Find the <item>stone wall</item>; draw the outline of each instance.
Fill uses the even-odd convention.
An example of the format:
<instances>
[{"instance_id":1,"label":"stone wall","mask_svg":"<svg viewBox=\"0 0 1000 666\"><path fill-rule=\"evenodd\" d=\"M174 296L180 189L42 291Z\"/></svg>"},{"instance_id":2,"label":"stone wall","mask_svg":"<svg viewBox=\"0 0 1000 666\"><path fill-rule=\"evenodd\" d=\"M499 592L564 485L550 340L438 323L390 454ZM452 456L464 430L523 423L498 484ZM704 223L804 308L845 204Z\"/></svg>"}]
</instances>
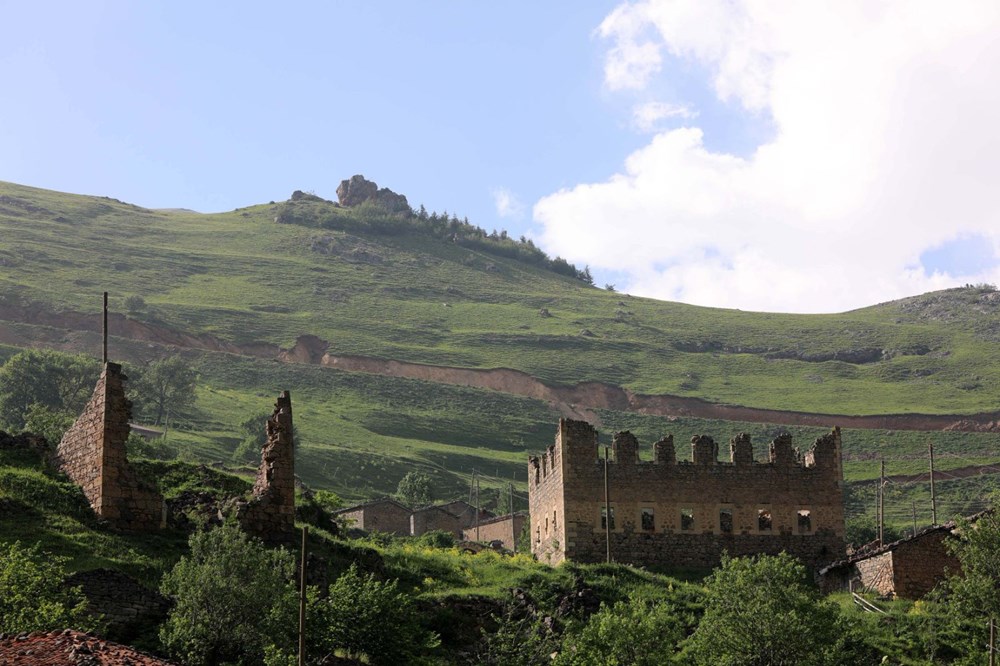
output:
<instances>
[{"instance_id":1,"label":"stone wall","mask_svg":"<svg viewBox=\"0 0 1000 666\"><path fill-rule=\"evenodd\" d=\"M130 431L131 403L125 398L124 382L126 378L119 364L107 363L96 386L92 397L80 416L63 437L56 450L55 461L60 470L81 487L93 510L114 528L126 531L148 531L163 527L165 523L164 499L155 489L140 480L126 460L126 442Z\"/></svg>"},{"instance_id":2,"label":"stone wall","mask_svg":"<svg viewBox=\"0 0 1000 666\"><path fill-rule=\"evenodd\" d=\"M411 532L411 509L391 499L382 499L363 504L338 511L333 514L337 519L345 519L351 522L350 527L356 528L370 532L381 532L393 534L399 536L408 536Z\"/></svg>"},{"instance_id":3,"label":"stone wall","mask_svg":"<svg viewBox=\"0 0 1000 666\"><path fill-rule=\"evenodd\" d=\"M814 568L843 556L845 548L839 429L832 430L803 455L793 448L790 436L780 436L770 444L768 462L754 462L751 439L742 433L730 442L730 462L717 462L718 445L711 437L699 436L692 439L692 463L677 462L672 437L665 437L653 446L653 462L639 461L637 439L626 431L613 436L613 458L607 466L611 516L611 556L617 562L704 570L717 565L723 550L734 556L787 551ZM529 499L533 552L540 560L555 563L567 558L584 562L604 561L607 552L604 525L604 463L598 454L598 434L588 423L562 419L553 447L529 461Z\"/></svg>"},{"instance_id":4,"label":"stone wall","mask_svg":"<svg viewBox=\"0 0 1000 666\"><path fill-rule=\"evenodd\" d=\"M87 600L88 610L91 614L102 616L108 631L108 637L122 641L131 640L143 630L159 624L165 619L170 603L167 598L155 591L147 588L134 579L118 571L107 569L98 569L71 574L66 581L68 587L79 586Z\"/></svg>"},{"instance_id":5,"label":"stone wall","mask_svg":"<svg viewBox=\"0 0 1000 666\"><path fill-rule=\"evenodd\" d=\"M237 520L245 531L267 543L289 543L295 541L295 492L293 427L291 397L288 391L283 391L278 398L273 412L266 424L267 440L262 450L262 457L250 501L237 502L236 509Z\"/></svg>"},{"instance_id":6,"label":"stone wall","mask_svg":"<svg viewBox=\"0 0 1000 666\"><path fill-rule=\"evenodd\" d=\"M894 576L893 555L892 551L887 551L856 561L853 568L854 575L850 578L855 581L855 592L859 584L862 589L872 590L883 596L892 596L894 592Z\"/></svg>"},{"instance_id":7,"label":"stone wall","mask_svg":"<svg viewBox=\"0 0 1000 666\"><path fill-rule=\"evenodd\" d=\"M419 536L430 531L440 530L449 532L457 537L461 538L464 522L461 517L447 511L441 507L433 506L414 511L410 517L410 535Z\"/></svg>"},{"instance_id":8,"label":"stone wall","mask_svg":"<svg viewBox=\"0 0 1000 666\"><path fill-rule=\"evenodd\" d=\"M948 552L946 540L952 537L949 530L943 529L925 534L898 544L893 552L894 596L910 599L918 599L926 594L948 574L958 574L961 568L959 560Z\"/></svg>"},{"instance_id":9,"label":"stone wall","mask_svg":"<svg viewBox=\"0 0 1000 666\"><path fill-rule=\"evenodd\" d=\"M493 518L479 524L477 537L477 527L470 527L463 530L462 539L468 541L474 541L489 542L500 541L505 549L516 552L516 546L517 540L521 533L528 518L524 512Z\"/></svg>"}]
</instances>

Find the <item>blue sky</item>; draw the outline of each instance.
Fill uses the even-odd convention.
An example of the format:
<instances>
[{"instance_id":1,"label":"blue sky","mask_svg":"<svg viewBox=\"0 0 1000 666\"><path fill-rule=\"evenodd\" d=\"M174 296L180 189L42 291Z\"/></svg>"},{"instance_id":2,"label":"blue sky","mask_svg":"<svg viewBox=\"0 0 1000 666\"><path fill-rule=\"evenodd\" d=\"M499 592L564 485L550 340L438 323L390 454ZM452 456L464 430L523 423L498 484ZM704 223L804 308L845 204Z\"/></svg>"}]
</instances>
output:
<instances>
[{"instance_id":1,"label":"blue sky","mask_svg":"<svg viewBox=\"0 0 1000 666\"><path fill-rule=\"evenodd\" d=\"M800 11L768 12L755 5L711 0L651 0L637 3L462 3L362 2L346 3L179 2L7 3L0 55L4 89L0 113L0 179L41 187L114 197L149 207L183 207L209 212L286 198L297 188L333 198L340 180L358 172L432 210L455 212L480 226L533 235L549 252L592 267L598 280L638 294L743 309L831 312L970 281L996 281L1000 274L1000 224L991 210L1000 136L992 127L1000 102L992 91L1000 33L991 3L959 3L957 11L932 3L831 3Z\"/></svg>"}]
</instances>

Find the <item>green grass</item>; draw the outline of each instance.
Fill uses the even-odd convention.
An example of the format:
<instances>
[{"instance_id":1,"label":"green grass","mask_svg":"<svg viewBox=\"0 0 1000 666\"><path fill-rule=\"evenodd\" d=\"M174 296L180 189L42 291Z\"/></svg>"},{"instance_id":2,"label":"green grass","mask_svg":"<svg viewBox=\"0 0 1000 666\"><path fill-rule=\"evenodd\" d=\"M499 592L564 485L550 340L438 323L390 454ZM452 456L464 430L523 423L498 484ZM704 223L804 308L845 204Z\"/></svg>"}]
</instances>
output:
<instances>
[{"instance_id":1,"label":"green grass","mask_svg":"<svg viewBox=\"0 0 1000 666\"><path fill-rule=\"evenodd\" d=\"M132 319L187 336L208 336L228 344L291 347L298 336L311 333L329 342L330 353L472 368L513 368L557 386L597 380L645 393L666 393L746 406L827 413L970 413L996 410L1000 384L1000 301L995 293L979 289L950 290L842 314L788 315L705 308L632 297L594 288L535 265L460 246L421 232L381 234L368 230L358 212L311 201L300 224L276 224L281 204L257 205L216 215L148 210L106 198L71 195L0 182L0 313L96 313L102 290L109 290L116 311L126 296L140 294L149 306ZM550 444L559 412L542 401L485 390L358 373L192 349L176 349L113 336L112 356L134 362L180 350L201 372L196 409L175 419L163 452L187 461L232 462L241 420L268 409L279 390L291 389L302 443L296 472L311 486L331 489L350 500L389 494L407 471L418 468L432 476L440 499L464 496L474 470L491 493L511 479L524 498L527 454ZM1000 463L995 434L845 431L845 476L854 483L877 476L877 458L890 458L891 473L917 473L929 440L940 451L939 469L965 465L959 458ZM690 434L707 432L723 442L739 429L754 433L759 457L776 426L648 417L641 414L601 411L602 431L631 428L647 443L672 431L681 453ZM65 327L4 320L0 314L0 341L92 352L100 347L98 337L69 322ZM822 430L789 427L803 446ZM0 346L0 361L17 349Z\"/></svg>"}]
</instances>

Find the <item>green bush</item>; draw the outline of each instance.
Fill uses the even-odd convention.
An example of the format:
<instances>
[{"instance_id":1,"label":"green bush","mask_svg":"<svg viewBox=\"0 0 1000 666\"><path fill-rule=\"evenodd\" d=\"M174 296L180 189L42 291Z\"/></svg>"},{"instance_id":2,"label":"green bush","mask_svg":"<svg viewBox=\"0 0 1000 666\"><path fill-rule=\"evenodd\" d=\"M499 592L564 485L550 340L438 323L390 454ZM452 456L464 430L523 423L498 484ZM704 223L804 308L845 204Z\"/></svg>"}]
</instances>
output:
<instances>
[{"instance_id":1,"label":"green bush","mask_svg":"<svg viewBox=\"0 0 1000 666\"><path fill-rule=\"evenodd\" d=\"M396 582L380 582L370 575L361 575L354 564L329 588L329 595L324 599L317 599L308 610L312 624L319 627L311 641L310 658L342 651L355 658L366 657L371 664L392 664L409 663L424 651L437 645L437 637L424 629L420 624L418 614L409 596L399 591Z\"/></svg>"},{"instance_id":2,"label":"green bush","mask_svg":"<svg viewBox=\"0 0 1000 666\"><path fill-rule=\"evenodd\" d=\"M161 641L171 654L185 664L209 666L222 663L256 664L263 661L265 649L272 644L285 645L293 643L296 611L296 593L292 581L295 568L293 556L283 549L271 550L233 525L227 525L210 531L194 533L189 539L190 555L182 558L163 578L160 591L176 601L160 631Z\"/></svg>"},{"instance_id":3,"label":"green bush","mask_svg":"<svg viewBox=\"0 0 1000 666\"><path fill-rule=\"evenodd\" d=\"M86 601L78 587L68 588L64 585L65 574L64 567L66 559L41 552L38 544L26 548L18 541L10 544L0 544L0 633L16 633L73 628L93 631L98 623L86 613Z\"/></svg>"},{"instance_id":4,"label":"green bush","mask_svg":"<svg viewBox=\"0 0 1000 666\"><path fill-rule=\"evenodd\" d=\"M600 611L593 615L579 633L567 637L555 663L561 666L656 666L670 661L683 634L683 625L669 604L633 599L610 606L602 605Z\"/></svg>"}]
</instances>

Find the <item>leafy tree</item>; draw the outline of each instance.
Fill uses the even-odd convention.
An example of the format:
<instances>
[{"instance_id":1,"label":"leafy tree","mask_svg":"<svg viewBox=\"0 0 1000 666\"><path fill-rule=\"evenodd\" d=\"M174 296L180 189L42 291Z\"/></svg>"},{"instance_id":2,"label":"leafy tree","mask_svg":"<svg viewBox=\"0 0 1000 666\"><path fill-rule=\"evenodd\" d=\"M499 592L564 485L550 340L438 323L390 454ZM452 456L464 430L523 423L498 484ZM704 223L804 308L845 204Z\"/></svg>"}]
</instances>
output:
<instances>
[{"instance_id":1,"label":"leafy tree","mask_svg":"<svg viewBox=\"0 0 1000 666\"><path fill-rule=\"evenodd\" d=\"M937 593L944 602L946 611L942 616L945 631L953 636L955 647L965 654L968 663L984 663L988 641L988 622L991 617L1000 625L1000 540L1000 518L995 511L983 515L974 523L963 521L959 523L960 538L951 544L952 551L961 563L961 572L948 578Z\"/></svg>"},{"instance_id":2,"label":"leafy tree","mask_svg":"<svg viewBox=\"0 0 1000 666\"><path fill-rule=\"evenodd\" d=\"M484 632L484 639L478 663L494 666L542 666L552 663L551 655L558 650L559 645L554 633L540 622L535 614L525 612L509 603L505 608L502 616L492 616L497 625L495 631Z\"/></svg>"},{"instance_id":3,"label":"leafy tree","mask_svg":"<svg viewBox=\"0 0 1000 666\"><path fill-rule=\"evenodd\" d=\"M0 421L13 430L24 429L27 414L32 405L38 404L57 412L78 413L85 405L100 374L100 363L94 359L83 355L70 355L44 350L31 350L20 351L0 367Z\"/></svg>"},{"instance_id":4,"label":"leafy tree","mask_svg":"<svg viewBox=\"0 0 1000 666\"><path fill-rule=\"evenodd\" d=\"M412 658L437 645L437 637L421 627L418 613L409 596L397 590L397 581L383 582L375 579L372 574L363 575L358 572L356 565L352 565L329 589L329 595L323 599L316 599L308 611L319 630L314 632L313 643L309 651L313 658L340 650L355 658L364 655L371 664L391 664L412 663Z\"/></svg>"},{"instance_id":5,"label":"leafy tree","mask_svg":"<svg viewBox=\"0 0 1000 666\"><path fill-rule=\"evenodd\" d=\"M560 666L656 666L667 663L672 659L678 643L683 637L683 625L669 604L636 599L620 602L610 607L602 604L600 611L594 614L580 632L567 638L562 649L554 663Z\"/></svg>"},{"instance_id":6,"label":"leafy tree","mask_svg":"<svg viewBox=\"0 0 1000 666\"><path fill-rule=\"evenodd\" d=\"M153 416L154 423L158 425L162 423L164 417L168 412L173 413L182 412L194 405L197 374L179 355L156 360L146 367L141 377L136 383L137 390Z\"/></svg>"},{"instance_id":7,"label":"leafy tree","mask_svg":"<svg viewBox=\"0 0 1000 666\"><path fill-rule=\"evenodd\" d=\"M421 472L415 471L410 471L401 479L397 487L396 498L402 503L408 506L413 507L425 506L431 502L433 498L431 486L431 480L429 476Z\"/></svg>"},{"instance_id":8,"label":"leafy tree","mask_svg":"<svg viewBox=\"0 0 1000 666\"><path fill-rule=\"evenodd\" d=\"M48 631L70 627L85 630L95 629L96 621L86 613L86 600L78 587L68 588L64 586L65 572L63 566L68 559L41 553L39 544L29 547L22 546L19 541L7 544L0 544L0 633L18 633L34 631Z\"/></svg>"},{"instance_id":9,"label":"leafy tree","mask_svg":"<svg viewBox=\"0 0 1000 666\"><path fill-rule=\"evenodd\" d=\"M233 459L238 462L251 462L259 460L262 448L267 441L266 426L270 413L262 412L249 417L241 422L238 427L242 440L233 453Z\"/></svg>"},{"instance_id":10,"label":"leafy tree","mask_svg":"<svg viewBox=\"0 0 1000 666\"><path fill-rule=\"evenodd\" d=\"M64 410L58 411L40 403L34 403L28 409L25 415L25 430L43 437L51 444L56 444L61 441L63 434L73 425L74 415Z\"/></svg>"},{"instance_id":11,"label":"leafy tree","mask_svg":"<svg viewBox=\"0 0 1000 666\"><path fill-rule=\"evenodd\" d=\"M139 295L131 295L124 298L123 303L125 310L131 314L139 313L146 309L146 303L143 297Z\"/></svg>"},{"instance_id":12,"label":"leafy tree","mask_svg":"<svg viewBox=\"0 0 1000 666\"><path fill-rule=\"evenodd\" d=\"M806 666L845 663L855 664L872 663L867 661L844 661L845 655L858 656L850 650L843 650L839 642L839 612L835 605L821 600L816 589L807 583L807 570L797 559L783 553L777 556L763 555L751 558L724 558L721 566L706 581L706 603L704 615L696 630L687 642L685 653L693 664L719 666Z\"/></svg>"},{"instance_id":13,"label":"leafy tree","mask_svg":"<svg viewBox=\"0 0 1000 666\"><path fill-rule=\"evenodd\" d=\"M287 637L294 623L296 592L292 581L295 568L293 555L282 549L272 550L250 538L235 525L225 525L212 531L195 533L189 538L190 555L183 557L162 580L161 591L176 601L160 631L161 640L170 653L186 664L209 666L226 662L259 663L263 658L265 648Z\"/></svg>"}]
</instances>

